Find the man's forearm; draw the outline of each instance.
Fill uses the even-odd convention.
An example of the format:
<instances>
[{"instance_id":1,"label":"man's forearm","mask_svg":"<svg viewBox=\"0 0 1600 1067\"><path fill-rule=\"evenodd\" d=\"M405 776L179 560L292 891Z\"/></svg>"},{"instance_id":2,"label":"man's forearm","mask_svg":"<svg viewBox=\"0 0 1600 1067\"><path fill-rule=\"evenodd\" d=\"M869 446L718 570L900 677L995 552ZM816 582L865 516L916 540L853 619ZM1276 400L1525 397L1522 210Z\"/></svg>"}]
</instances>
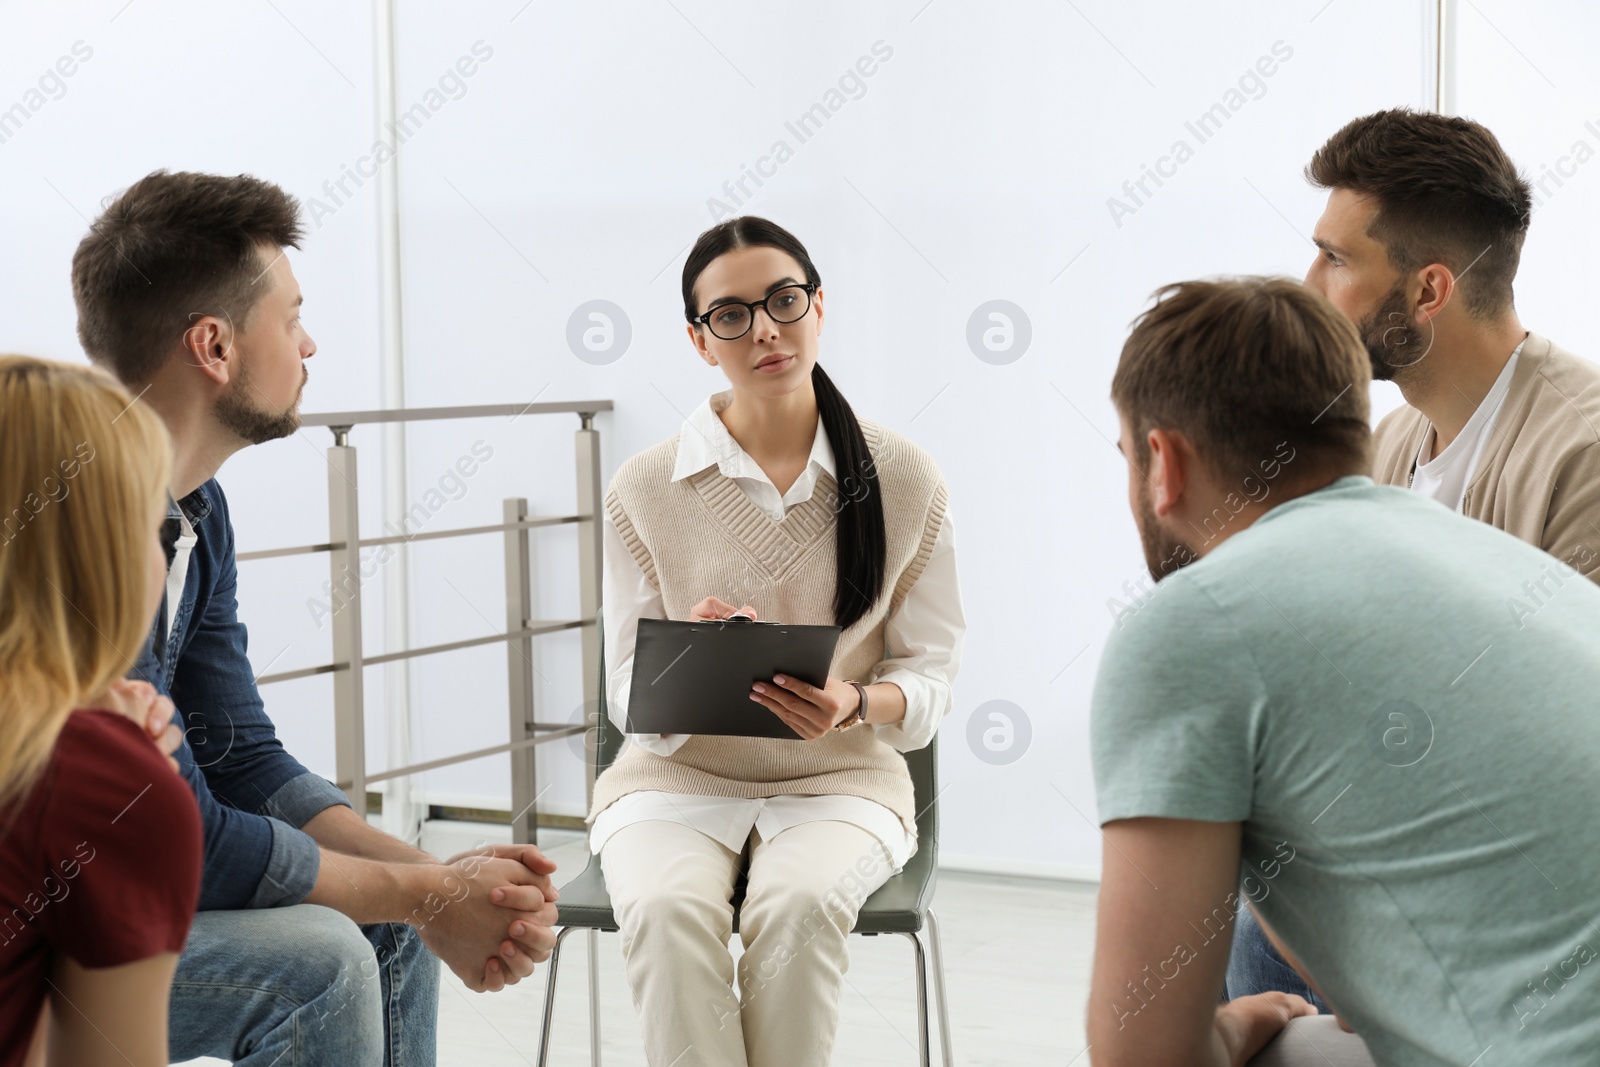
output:
<instances>
[{"instance_id":1,"label":"man's forearm","mask_svg":"<svg viewBox=\"0 0 1600 1067\"><path fill-rule=\"evenodd\" d=\"M450 869L438 864L380 861L347 854L323 846L320 850L320 865L314 887L303 902L321 905L340 912L358 923L407 922L424 909L429 896L445 898Z\"/></svg>"},{"instance_id":2,"label":"man's forearm","mask_svg":"<svg viewBox=\"0 0 1600 1067\"><path fill-rule=\"evenodd\" d=\"M324 849L350 856L393 863L416 864L436 864L440 862L437 858L371 826L351 809L343 806L325 808L300 828Z\"/></svg>"},{"instance_id":3,"label":"man's forearm","mask_svg":"<svg viewBox=\"0 0 1600 1067\"><path fill-rule=\"evenodd\" d=\"M1167 1047L1155 1049L1141 1042L1126 1043L1118 1041L1114 1033L1098 1039L1091 1033L1091 1047L1096 1051L1091 1060L1092 1067L1118 1067L1123 1064L1147 1067L1239 1067L1247 1062L1265 1041L1251 1034L1250 1022L1234 1017L1224 1006L1217 1013L1211 1030L1204 1037L1199 1049Z\"/></svg>"},{"instance_id":4,"label":"man's forearm","mask_svg":"<svg viewBox=\"0 0 1600 1067\"><path fill-rule=\"evenodd\" d=\"M322 848L315 886L303 902L329 907L358 923L403 922L412 926L428 948L473 990L495 989L532 973L535 962L548 958L556 935L550 930L558 915L546 891L547 876L535 874L526 861L488 854L467 856L452 863L399 863L370 860Z\"/></svg>"},{"instance_id":5,"label":"man's forearm","mask_svg":"<svg viewBox=\"0 0 1600 1067\"><path fill-rule=\"evenodd\" d=\"M1225 1017L1226 1013L1218 1010L1209 1026L1202 1031L1190 1030L1186 1039L1170 1028L1147 1027L1140 1029L1140 1021L1119 1017L1119 1012L1113 1001L1103 999L1092 992L1087 1011L1092 1021L1088 1028L1092 1067L1229 1067L1245 1061L1237 1056L1248 1034L1239 1022ZM1116 1024L1110 1023L1106 1019L1120 1019Z\"/></svg>"}]
</instances>

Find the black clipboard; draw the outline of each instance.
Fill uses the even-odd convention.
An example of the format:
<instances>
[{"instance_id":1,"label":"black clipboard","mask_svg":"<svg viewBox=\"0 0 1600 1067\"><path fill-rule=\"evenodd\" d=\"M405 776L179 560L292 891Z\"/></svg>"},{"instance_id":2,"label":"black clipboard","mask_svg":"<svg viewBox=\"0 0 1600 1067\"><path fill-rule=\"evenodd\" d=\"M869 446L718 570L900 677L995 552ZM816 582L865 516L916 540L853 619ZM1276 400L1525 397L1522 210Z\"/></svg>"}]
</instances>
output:
<instances>
[{"instance_id":1,"label":"black clipboard","mask_svg":"<svg viewBox=\"0 0 1600 1067\"><path fill-rule=\"evenodd\" d=\"M626 728L631 733L699 734L797 740L801 738L768 708L749 699L754 682L770 682L776 674L797 678L820 688L826 684L842 627L835 625L795 625L734 619L725 621L691 622L643 618L638 622Z\"/></svg>"}]
</instances>

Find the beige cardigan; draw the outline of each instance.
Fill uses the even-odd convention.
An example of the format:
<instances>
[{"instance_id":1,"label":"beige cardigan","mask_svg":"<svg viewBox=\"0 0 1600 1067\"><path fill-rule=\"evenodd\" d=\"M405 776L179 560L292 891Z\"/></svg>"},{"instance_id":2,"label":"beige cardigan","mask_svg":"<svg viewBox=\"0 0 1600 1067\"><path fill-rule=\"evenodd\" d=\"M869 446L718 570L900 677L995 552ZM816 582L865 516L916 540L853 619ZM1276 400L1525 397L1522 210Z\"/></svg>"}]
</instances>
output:
<instances>
[{"instance_id":1,"label":"beige cardigan","mask_svg":"<svg viewBox=\"0 0 1600 1067\"><path fill-rule=\"evenodd\" d=\"M1505 399L1464 497L1461 511L1538 546L1596 581L1600 581L1600 367L1561 349L1544 337L1529 333ZM1389 414L1379 424L1374 437L1374 478L1378 483L1408 487L1429 420L1409 404Z\"/></svg>"}]
</instances>

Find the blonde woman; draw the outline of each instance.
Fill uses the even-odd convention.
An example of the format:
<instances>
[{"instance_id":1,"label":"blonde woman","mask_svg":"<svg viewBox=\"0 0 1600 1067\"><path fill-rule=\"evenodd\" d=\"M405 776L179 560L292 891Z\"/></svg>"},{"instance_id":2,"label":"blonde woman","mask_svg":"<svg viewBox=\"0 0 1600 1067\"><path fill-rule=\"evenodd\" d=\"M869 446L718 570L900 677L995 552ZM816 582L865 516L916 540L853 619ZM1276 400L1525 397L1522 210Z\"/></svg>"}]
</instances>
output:
<instances>
[{"instance_id":1,"label":"blonde woman","mask_svg":"<svg viewBox=\"0 0 1600 1067\"><path fill-rule=\"evenodd\" d=\"M166 563L161 540L171 449L161 421L101 371L16 356L0 356L0 564L0 1067L34 1063L86 1067L167 1064L167 1002L171 980L198 898L201 855L199 819L193 794L139 725L155 700L152 689L121 681L143 646L161 595ZM50 1025L39 1024L48 997Z\"/></svg>"}]
</instances>

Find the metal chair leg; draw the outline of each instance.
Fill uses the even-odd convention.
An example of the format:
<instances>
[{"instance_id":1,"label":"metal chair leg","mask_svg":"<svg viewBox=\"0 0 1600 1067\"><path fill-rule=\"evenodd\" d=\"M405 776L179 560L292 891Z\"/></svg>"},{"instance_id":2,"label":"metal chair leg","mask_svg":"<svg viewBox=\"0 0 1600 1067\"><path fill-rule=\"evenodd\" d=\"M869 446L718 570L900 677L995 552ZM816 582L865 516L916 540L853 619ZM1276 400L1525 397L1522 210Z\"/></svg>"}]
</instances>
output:
<instances>
[{"instance_id":1,"label":"metal chair leg","mask_svg":"<svg viewBox=\"0 0 1600 1067\"><path fill-rule=\"evenodd\" d=\"M588 956L589 1002L591 1049L591 1067L600 1067L601 1061L600 994L599 979L599 955L598 950L599 930L590 928L587 935Z\"/></svg>"},{"instance_id":2,"label":"metal chair leg","mask_svg":"<svg viewBox=\"0 0 1600 1067\"><path fill-rule=\"evenodd\" d=\"M550 957L538 1060L538 1067L547 1067L549 1060L551 1033L553 1021L553 1012L561 950L564 939L576 928L566 927L559 931Z\"/></svg>"},{"instance_id":3,"label":"metal chair leg","mask_svg":"<svg viewBox=\"0 0 1600 1067\"><path fill-rule=\"evenodd\" d=\"M935 1006L937 1011L942 1061L945 1067L954 1067L942 948L938 923L932 907L926 910L927 930L929 943L930 963L932 969Z\"/></svg>"},{"instance_id":4,"label":"metal chair leg","mask_svg":"<svg viewBox=\"0 0 1600 1067\"><path fill-rule=\"evenodd\" d=\"M915 952L914 960L916 981L916 995L918 1014L919 1063L924 1067L931 1067L930 1046L930 1037L927 998L927 959L922 940L914 933L904 933L914 946Z\"/></svg>"}]
</instances>

